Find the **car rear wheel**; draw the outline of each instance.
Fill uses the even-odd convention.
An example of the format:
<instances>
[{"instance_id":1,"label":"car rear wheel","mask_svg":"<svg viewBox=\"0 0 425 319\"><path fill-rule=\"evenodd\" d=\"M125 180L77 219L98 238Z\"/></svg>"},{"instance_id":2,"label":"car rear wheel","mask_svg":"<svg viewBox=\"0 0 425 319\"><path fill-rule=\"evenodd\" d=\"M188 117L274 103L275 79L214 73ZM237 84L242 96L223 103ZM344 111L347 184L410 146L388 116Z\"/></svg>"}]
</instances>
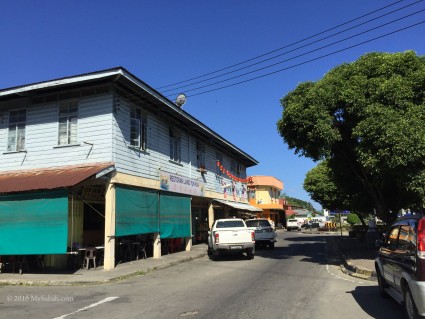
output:
<instances>
[{"instance_id":1,"label":"car rear wheel","mask_svg":"<svg viewBox=\"0 0 425 319\"><path fill-rule=\"evenodd\" d=\"M388 295L385 290L388 286L379 270L377 268L376 274L377 272L378 287L380 295L384 298L388 298Z\"/></svg>"},{"instance_id":2,"label":"car rear wheel","mask_svg":"<svg viewBox=\"0 0 425 319\"><path fill-rule=\"evenodd\" d=\"M409 319L416 319L420 318L418 314L417 309L416 307L410 291L408 287L407 286L405 293L404 300L404 304L407 315Z\"/></svg>"},{"instance_id":3,"label":"car rear wheel","mask_svg":"<svg viewBox=\"0 0 425 319\"><path fill-rule=\"evenodd\" d=\"M217 261L219 258L219 252L215 250L212 250L211 259L215 261Z\"/></svg>"},{"instance_id":4,"label":"car rear wheel","mask_svg":"<svg viewBox=\"0 0 425 319\"><path fill-rule=\"evenodd\" d=\"M274 242L270 242L272 243L268 243L270 244L268 245L270 249L274 249Z\"/></svg>"},{"instance_id":5,"label":"car rear wheel","mask_svg":"<svg viewBox=\"0 0 425 319\"><path fill-rule=\"evenodd\" d=\"M247 256L248 260L250 260L254 259L254 253L252 249L248 249L250 250L247 250Z\"/></svg>"}]
</instances>

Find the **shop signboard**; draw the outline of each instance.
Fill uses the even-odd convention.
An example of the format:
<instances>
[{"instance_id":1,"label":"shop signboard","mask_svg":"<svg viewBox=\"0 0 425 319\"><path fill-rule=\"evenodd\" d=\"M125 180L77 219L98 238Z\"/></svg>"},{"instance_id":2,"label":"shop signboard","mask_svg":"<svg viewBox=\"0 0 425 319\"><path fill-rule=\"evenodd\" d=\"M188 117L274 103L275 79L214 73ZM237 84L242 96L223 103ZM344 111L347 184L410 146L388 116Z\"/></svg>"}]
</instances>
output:
<instances>
[{"instance_id":1,"label":"shop signboard","mask_svg":"<svg viewBox=\"0 0 425 319\"><path fill-rule=\"evenodd\" d=\"M330 215L347 215L351 212L347 210L337 210L335 211L330 211Z\"/></svg>"},{"instance_id":2,"label":"shop signboard","mask_svg":"<svg viewBox=\"0 0 425 319\"><path fill-rule=\"evenodd\" d=\"M160 171L160 177L159 175L160 183L160 189L162 190L184 194L192 195L197 196L205 196L205 183L201 181L189 178L175 174L163 171Z\"/></svg>"}]
</instances>

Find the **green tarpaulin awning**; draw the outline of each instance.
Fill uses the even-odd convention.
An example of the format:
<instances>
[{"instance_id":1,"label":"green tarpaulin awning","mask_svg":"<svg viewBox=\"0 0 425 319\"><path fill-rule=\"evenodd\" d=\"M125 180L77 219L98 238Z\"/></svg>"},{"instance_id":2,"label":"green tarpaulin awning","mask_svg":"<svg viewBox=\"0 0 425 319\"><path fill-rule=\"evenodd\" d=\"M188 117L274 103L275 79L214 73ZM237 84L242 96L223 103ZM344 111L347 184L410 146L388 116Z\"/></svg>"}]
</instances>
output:
<instances>
[{"instance_id":1,"label":"green tarpaulin awning","mask_svg":"<svg viewBox=\"0 0 425 319\"><path fill-rule=\"evenodd\" d=\"M68 222L68 192L66 189L33 193L21 193L13 195L0 195L0 255L18 255L41 254L64 254L67 250Z\"/></svg>"}]
</instances>

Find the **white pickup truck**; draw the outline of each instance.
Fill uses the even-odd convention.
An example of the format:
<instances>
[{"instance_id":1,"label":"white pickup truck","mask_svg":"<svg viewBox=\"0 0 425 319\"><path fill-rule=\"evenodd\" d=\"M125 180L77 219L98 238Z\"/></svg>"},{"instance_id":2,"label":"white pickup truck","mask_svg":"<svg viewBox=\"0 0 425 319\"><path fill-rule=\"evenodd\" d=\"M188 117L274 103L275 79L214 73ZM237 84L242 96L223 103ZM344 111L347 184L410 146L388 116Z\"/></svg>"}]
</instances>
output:
<instances>
[{"instance_id":1,"label":"white pickup truck","mask_svg":"<svg viewBox=\"0 0 425 319\"><path fill-rule=\"evenodd\" d=\"M257 246L262 244L267 246L273 250L275 244L277 235L273 227L267 219L249 219L245 221L248 229L254 230L255 234L255 241Z\"/></svg>"},{"instance_id":2,"label":"white pickup truck","mask_svg":"<svg viewBox=\"0 0 425 319\"><path fill-rule=\"evenodd\" d=\"M249 230L242 219L233 218L231 219L219 219L215 221L209 233L208 242L208 252L212 259L216 260L219 255L226 254L239 254L246 253L248 259L253 259L255 251L255 234L253 230Z\"/></svg>"},{"instance_id":3,"label":"white pickup truck","mask_svg":"<svg viewBox=\"0 0 425 319\"><path fill-rule=\"evenodd\" d=\"M299 224L297 219L288 219L287 221L287 225L286 227L287 231L291 231L292 229L300 231L301 229L301 225Z\"/></svg>"}]
</instances>

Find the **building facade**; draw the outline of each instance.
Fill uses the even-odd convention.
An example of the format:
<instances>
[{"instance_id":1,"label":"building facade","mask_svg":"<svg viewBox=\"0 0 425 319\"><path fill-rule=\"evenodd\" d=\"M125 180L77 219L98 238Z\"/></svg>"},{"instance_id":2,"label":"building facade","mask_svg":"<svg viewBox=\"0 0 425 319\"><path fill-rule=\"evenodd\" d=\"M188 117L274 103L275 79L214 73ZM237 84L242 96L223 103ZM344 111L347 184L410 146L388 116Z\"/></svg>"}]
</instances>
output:
<instances>
[{"instance_id":1,"label":"building facade","mask_svg":"<svg viewBox=\"0 0 425 319\"><path fill-rule=\"evenodd\" d=\"M0 256L21 255L43 255L52 266L65 265L80 247L100 247L105 269L113 269L121 257L121 244L129 240L147 242L152 256L157 259L168 250L165 246L173 242L182 249L189 250L193 244L206 241L208 228L216 218L260 210L248 204L246 168L259 164L255 159L219 135L122 67L0 90Z\"/></svg>"},{"instance_id":2,"label":"building facade","mask_svg":"<svg viewBox=\"0 0 425 319\"><path fill-rule=\"evenodd\" d=\"M248 186L248 194L250 204L262 210L263 211L255 213L257 218L266 218L272 221L276 225L282 223L282 217L284 217L284 212L283 201L280 197L280 194L284 187L283 182L272 176L250 176L251 181Z\"/></svg>"}]
</instances>

